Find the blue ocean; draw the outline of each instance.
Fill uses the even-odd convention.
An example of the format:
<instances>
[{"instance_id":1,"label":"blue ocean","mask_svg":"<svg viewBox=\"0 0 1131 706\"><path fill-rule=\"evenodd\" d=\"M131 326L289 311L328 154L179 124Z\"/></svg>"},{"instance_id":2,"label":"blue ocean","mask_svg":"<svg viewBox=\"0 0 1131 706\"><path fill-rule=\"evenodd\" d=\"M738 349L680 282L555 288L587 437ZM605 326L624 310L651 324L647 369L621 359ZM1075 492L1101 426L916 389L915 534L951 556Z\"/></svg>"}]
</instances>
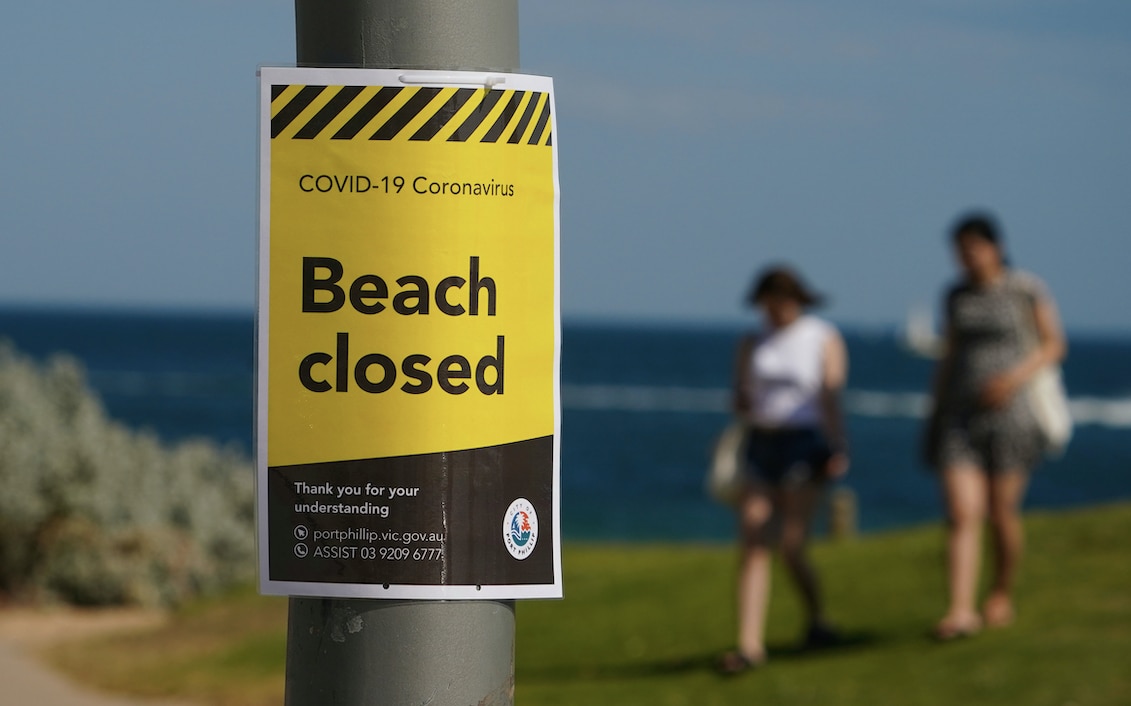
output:
<instances>
[{"instance_id":1,"label":"blue ocean","mask_svg":"<svg viewBox=\"0 0 1131 706\"><path fill-rule=\"evenodd\" d=\"M644 325L571 322L563 326L562 381L562 529L566 541L723 541L733 537L733 515L704 495L703 482L713 441L728 421L729 385L735 345L743 330L735 326ZM253 421L254 320L250 314L116 312L88 310L0 308L0 335L24 354L42 360L62 352L80 360L110 416L131 427L149 430L170 443L201 436L251 453ZM866 532L939 520L940 510L935 479L918 463L917 442L933 363L905 350L894 330L845 330L852 368L846 400L854 466L842 484L856 494L860 529ZM1027 501L1028 508L1083 506L1131 497L1131 337L1072 336L1064 374L1077 424L1073 440L1063 457L1046 462L1035 475Z\"/></svg>"}]
</instances>

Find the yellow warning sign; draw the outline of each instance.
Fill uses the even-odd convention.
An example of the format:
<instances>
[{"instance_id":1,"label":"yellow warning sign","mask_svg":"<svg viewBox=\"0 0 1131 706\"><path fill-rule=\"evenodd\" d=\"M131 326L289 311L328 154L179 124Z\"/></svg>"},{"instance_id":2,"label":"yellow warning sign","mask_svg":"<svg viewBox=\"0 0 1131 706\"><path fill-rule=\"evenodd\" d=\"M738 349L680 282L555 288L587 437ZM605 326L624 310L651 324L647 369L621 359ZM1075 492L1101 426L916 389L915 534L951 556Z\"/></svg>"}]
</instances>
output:
<instances>
[{"instance_id":1,"label":"yellow warning sign","mask_svg":"<svg viewBox=\"0 0 1131 706\"><path fill-rule=\"evenodd\" d=\"M552 85L546 77L499 75L492 86L454 83L450 74L424 85L407 85L396 71L263 69L259 341L260 449L270 467L415 455L484 448L556 435L558 351L557 206Z\"/></svg>"}]
</instances>

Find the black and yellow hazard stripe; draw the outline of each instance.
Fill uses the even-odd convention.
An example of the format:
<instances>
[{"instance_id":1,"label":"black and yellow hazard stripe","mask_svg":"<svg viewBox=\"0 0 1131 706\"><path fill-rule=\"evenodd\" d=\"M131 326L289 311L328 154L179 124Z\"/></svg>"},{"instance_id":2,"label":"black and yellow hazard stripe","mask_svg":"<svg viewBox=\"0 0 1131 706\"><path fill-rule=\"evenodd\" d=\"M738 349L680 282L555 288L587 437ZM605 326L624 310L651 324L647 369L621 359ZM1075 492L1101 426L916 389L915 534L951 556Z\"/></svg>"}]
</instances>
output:
<instances>
[{"instance_id":1,"label":"black and yellow hazard stripe","mask_svg":"<svg viewBox=\"0 0 1131 706\"><path fill-rule=\"evenodd\" d=\"M350 139L496 143L548 146L552 144L549 94L544 92L513 90L490 90L486 88L363 86L273 85L271 98L271 138L310 140L323 139L346 140Z\"/></svg>"}]
</instances>

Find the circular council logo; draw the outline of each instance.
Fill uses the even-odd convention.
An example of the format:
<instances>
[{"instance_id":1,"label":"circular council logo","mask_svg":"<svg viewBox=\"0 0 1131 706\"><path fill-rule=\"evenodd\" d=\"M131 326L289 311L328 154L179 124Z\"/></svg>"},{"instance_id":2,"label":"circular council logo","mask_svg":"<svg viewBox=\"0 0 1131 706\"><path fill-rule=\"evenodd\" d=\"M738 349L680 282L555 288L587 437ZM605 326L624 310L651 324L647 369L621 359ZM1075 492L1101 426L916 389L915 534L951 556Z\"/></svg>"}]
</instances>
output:
<instances>
[{"instance_id":1,"label":"circular council logo","mask_svg":"<svg viewBox=\"0 0 1131 706\"><path fill-rule=\"evenodd\" d=\"M522 560L530 556L536 546L538 534L538 525L537 514L532 504L524 498L518 498L511 503L504 516L502 526L503 541L508 551L514 558Z\"/></svg>"}]
</instances>

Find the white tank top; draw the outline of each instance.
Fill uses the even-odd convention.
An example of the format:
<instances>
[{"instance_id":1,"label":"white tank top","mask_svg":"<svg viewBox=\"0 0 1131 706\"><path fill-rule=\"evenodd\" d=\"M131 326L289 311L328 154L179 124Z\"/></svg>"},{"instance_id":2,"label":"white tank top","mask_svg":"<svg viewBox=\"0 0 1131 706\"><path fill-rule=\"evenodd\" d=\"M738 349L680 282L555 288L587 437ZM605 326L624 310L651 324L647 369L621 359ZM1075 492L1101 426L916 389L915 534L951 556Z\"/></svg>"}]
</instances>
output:
<instances>
[{"instance_id":1,"label":"white tank top","mask_svg":"<svg viewBox=\"0 0 1131 706\"><path fill-rule=\"evenodd\" d=\"M788 326L761 334L756 339L750 360L747 395L751 403L749 421L755 425L767 427L817 427L821 425L820 393L823 379L824 356L829 338L835 331L830 324L813 316L803 315Z\"/></svg>"}]
</instances>

